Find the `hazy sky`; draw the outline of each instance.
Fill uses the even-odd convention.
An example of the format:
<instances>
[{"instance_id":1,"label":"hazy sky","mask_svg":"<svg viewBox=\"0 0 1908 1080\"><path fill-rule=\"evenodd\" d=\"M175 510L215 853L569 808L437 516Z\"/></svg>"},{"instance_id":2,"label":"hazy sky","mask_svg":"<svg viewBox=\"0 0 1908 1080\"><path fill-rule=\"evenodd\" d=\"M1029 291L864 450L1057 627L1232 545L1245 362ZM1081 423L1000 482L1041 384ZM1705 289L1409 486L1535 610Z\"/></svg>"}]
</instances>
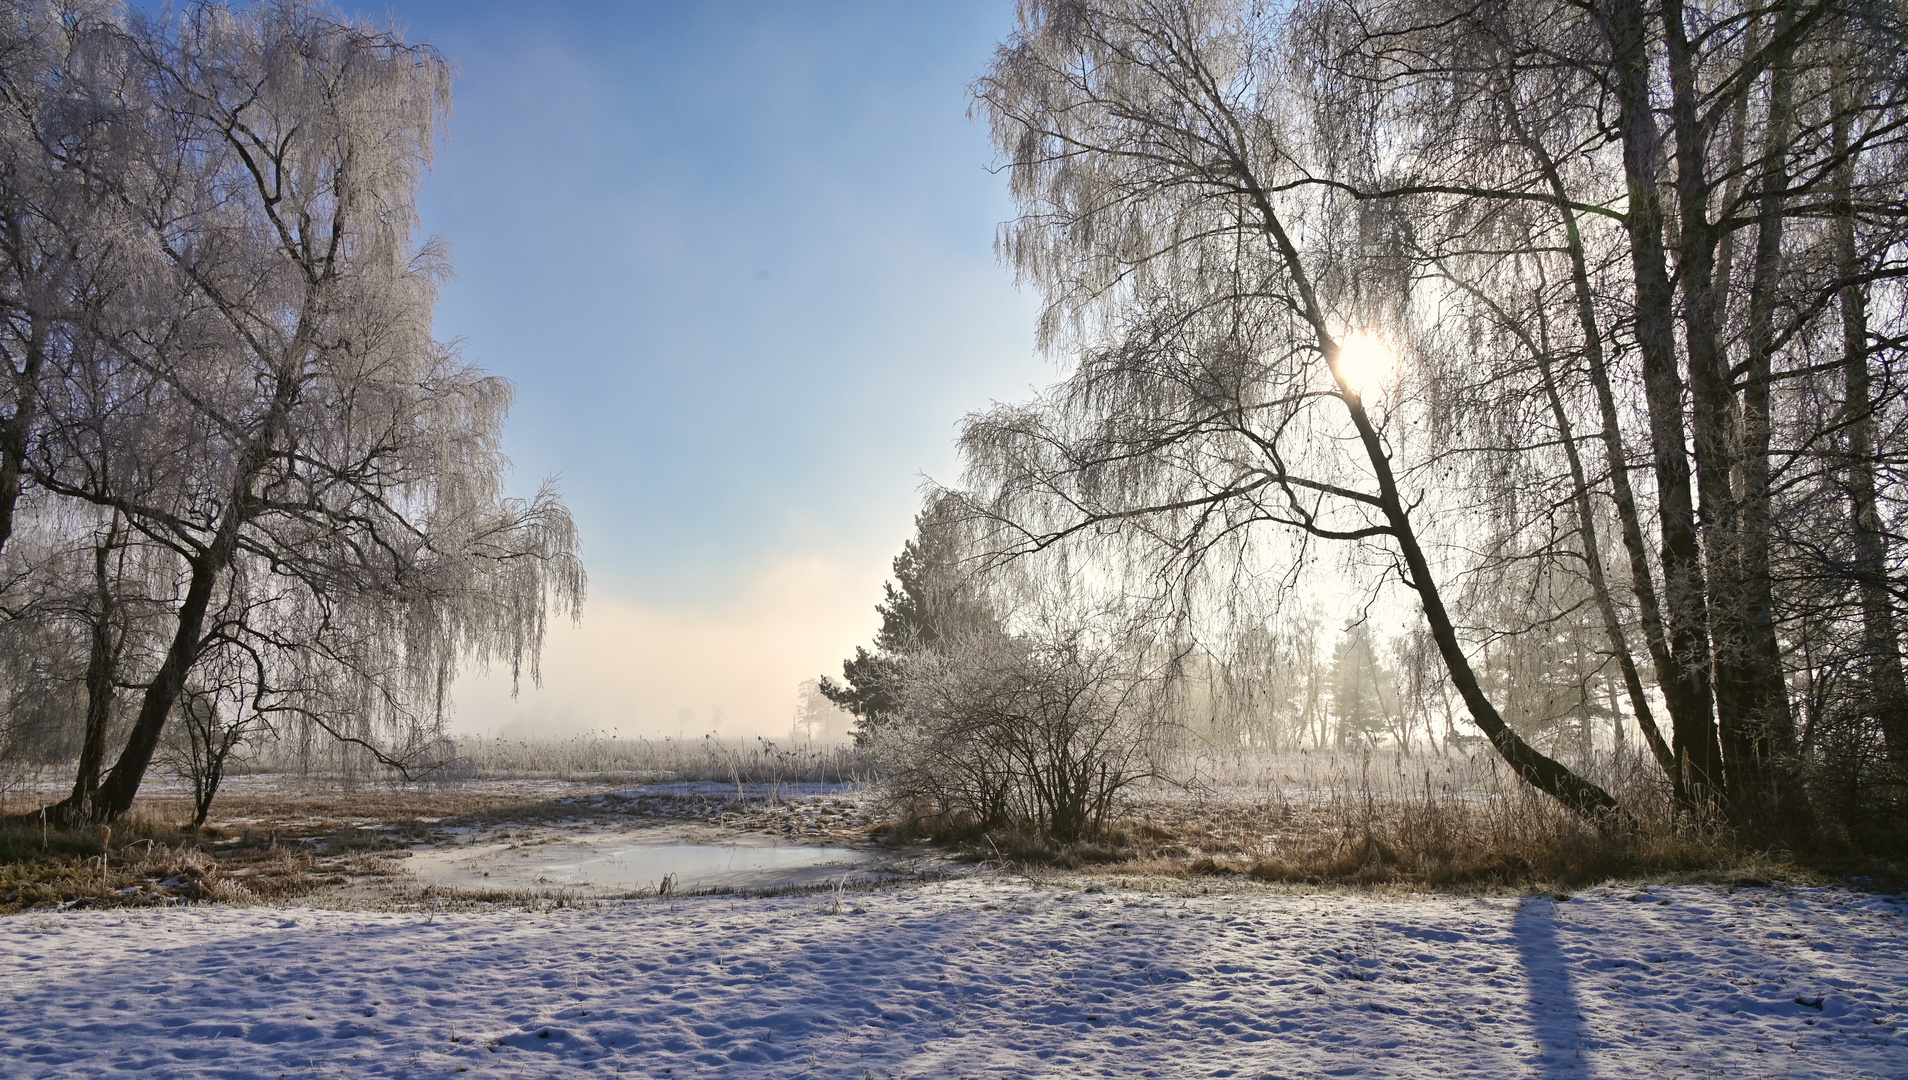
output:
<instances>
[{"instance_id":1,"label":"hazy sky","mask_svg":"<svg viewBox=\"0 0 1908 1080\"><path fill-rule=\"evenodd\" d=\"M1031 352L1033 306L993 258L994 229L1011 211L982 124L967 119L967 87L1012 25L1012 3L486 3L457 0L354 8L390 14L411 39L433 42L458 65L453 118L423 196L425 230L446 237L458 272L437 306L437 332L519 389L507 436L519 493L557 473L581 527L592 595L581 627L552 630L542 687L513 702L493 678L462 685L458 728L559 734L594 727L646 733L706 732L718 709L724 734L786 734L799 679L838 669L840 657L873 634L878 586L910 528L922 475L953 479L955 421L992 400L1023 398L1049 371Z\"/></svg>"}]
</instances>

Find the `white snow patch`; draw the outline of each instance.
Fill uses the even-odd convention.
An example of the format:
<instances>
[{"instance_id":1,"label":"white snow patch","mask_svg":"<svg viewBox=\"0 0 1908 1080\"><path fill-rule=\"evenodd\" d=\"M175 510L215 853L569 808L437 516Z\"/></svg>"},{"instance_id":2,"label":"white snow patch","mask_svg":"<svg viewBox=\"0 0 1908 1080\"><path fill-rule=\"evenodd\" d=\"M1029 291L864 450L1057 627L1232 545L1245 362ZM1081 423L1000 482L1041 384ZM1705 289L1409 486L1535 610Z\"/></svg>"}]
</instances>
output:
<instances>
[{"instance_id":1,"label":"white snow patch","mask_svg":"<svg viewBox=\"0 0 1908 1080\"><path fill-rule=\"evenodd\" d=\"M1192 897L986 877L847 895L836 915L828 897L712 897L619 903L545 913L381 914L227 906L0 918L0 974L10 998L0 1026L0 1071L9 1077L532 1076L909 1076L1596 1077L1908 1077L1908 959L1902 903L1840 890L1671 888L1591 891L1573 900L1301 894L1257 889Z\"/></svg>"}]
</instances>

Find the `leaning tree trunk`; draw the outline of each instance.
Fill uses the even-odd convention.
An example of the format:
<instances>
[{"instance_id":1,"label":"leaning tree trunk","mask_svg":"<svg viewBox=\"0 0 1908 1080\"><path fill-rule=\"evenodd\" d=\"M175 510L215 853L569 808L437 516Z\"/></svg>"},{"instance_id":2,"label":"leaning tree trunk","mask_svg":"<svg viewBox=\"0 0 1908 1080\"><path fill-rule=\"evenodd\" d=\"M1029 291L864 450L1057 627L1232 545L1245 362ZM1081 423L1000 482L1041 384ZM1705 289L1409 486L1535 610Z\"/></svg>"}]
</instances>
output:
<instances>
[{"instance_id":1,"label":"leaning tree trunk","mask_svg":"<svg viewBox=\"0 0 1908 1080\"><path fill-rule=\"evenodd\" d=\"M147 688L126 745L95 797L95 815L104 822L116 821L130 809L157 746L161 732L201 651L204 620L215 584L231 559L231 545L225 545L222 553L216 540L214 546L192 560L187 594L178 612L175 632L164 659Z\"/></svg>"},{"instance_id":2,"label":"leaning tree trunk","mask_svg":"<svg viewBox=\"0 0 1908 1080\"><path fill-rule=\"evenodd\" d=\"M1622 814L1616 800L1605 791L1530 745L1505 722L1480 686L1450 618L1398 491L1388 458L1357 394L1346 394L1346 403L1379 483L1381 508L1410 572L1410 586L1418 593L1423 611L1450 675L1474 721L1518 776L1601 828L1615 825Z\"/></svg>"},{"instance_id":3,"label":"leaning tree trunk","mask_svg":"<svg viewBox=\"0 0 1908 1080\"><path fill-rule=\"evenodd\" d=\"M1407 565L1410 585L1417 595L1448 673L1478 727L1519 778L1553 797L1568 809L1603 829L1616 825L1625 817L1613 796L1529 744L1505 722L1480 685L1451 620L1398 488L1389 458L1359 394L1346 379L1339 363L1339 348L1301 258L1264 189L1254 185L1247 189L1262 230L1293 280L1303 305L1300 314L1309 324L1358 436L1379 489L1377 505ZM1247 177L1251 173L1239 162L1234 174Z\"/></svg>"},{"instance_id":4,"label":"leaning tree trunk","mask_svg":"<svg viewBox=\"0 0 1908 1080\"><path fill-rule=\"evenodd\" d=\"M1683 657L1670 647L1642 529L1642 521L1629 475L1630 465L1608 369L1580 228L1558 167L1546 148L1519 125L1519 132L1550 188L1563 226L1576 313L1583 342L1583 355L1601 419L1601 435L1621 537L1628 560L1631 592L1636 598L1642 631L1671 720L1672 733L1708 730L1713 725L1709 698L1683 669ZM1657 732L1639 677L1633 679L1634 660L1627 660L1623 674L1627 694L1654 756L1667 775L1678 807L1686 813L1698 809L1689 790L1682 755ZM1579 517L1586 521L1587 492L1574 442L1566 438L1580 495ZM1598 599L1607 625L1617 627L1606 577ZM1628 649L1619 645L1619 657L1628 658ZM1677 747L1686 741L1677 736Z\"/></svg>"}]
</instances>

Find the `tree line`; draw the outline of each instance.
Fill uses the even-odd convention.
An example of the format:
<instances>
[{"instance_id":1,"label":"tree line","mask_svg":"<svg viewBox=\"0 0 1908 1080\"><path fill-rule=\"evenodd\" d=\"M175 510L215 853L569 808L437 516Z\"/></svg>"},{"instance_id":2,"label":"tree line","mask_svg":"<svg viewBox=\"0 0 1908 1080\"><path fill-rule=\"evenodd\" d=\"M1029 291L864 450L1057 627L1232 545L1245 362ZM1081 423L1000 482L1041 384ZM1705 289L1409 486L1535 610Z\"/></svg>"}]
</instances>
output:
<instances>
[{"instance_id":1,"label":"tree line","mask_svg":"<svg viewBox=\"0 0 1908 1080\"><path fill-rule=\"evenodd\" d=\"M500 435L512 389L431 336L432 304L449 265L440 241L417 242L416 193L450 102L450 64L434 50L304 0L245 6L197 2L155 17L106 0L0 3L0 346L6 381L0 419L0 748L11 761L78 762L71 794L44 811L51 821L109 821L126 814L155 755L179 754L206 806L231 747L253 732L344 742L401 771L425 767L459 661L499 662L534 675L548 611L578 611L585 585L572 518L550 484L528 499L506 497Z\"/></svg>"}]
</instances>

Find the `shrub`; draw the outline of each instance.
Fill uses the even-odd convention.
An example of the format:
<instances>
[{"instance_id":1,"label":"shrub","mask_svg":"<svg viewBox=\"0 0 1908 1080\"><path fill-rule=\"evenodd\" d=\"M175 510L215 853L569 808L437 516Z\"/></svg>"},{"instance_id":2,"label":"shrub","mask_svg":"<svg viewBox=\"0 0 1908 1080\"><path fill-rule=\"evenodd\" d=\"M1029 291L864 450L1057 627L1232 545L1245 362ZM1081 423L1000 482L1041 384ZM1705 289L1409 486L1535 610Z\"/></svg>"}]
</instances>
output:
<instances>
[{"instance_id":1,"label":"shrub","mask_svg":"<svg viewBox=\"0 0 1908 1080\"><path fill-rule=\"evenodd\" d=\"M911 657L900 676L900 716L879 736L876 745L887 795L904 813L938 819L941 832L1010 827L1067 844L1099 834L1122 791L1152 771L1145 751L1162 715L1161 683L1132 658L1091 644L1082 631L1040 635L978 634Z\"/></svg>"}]
</instances>

